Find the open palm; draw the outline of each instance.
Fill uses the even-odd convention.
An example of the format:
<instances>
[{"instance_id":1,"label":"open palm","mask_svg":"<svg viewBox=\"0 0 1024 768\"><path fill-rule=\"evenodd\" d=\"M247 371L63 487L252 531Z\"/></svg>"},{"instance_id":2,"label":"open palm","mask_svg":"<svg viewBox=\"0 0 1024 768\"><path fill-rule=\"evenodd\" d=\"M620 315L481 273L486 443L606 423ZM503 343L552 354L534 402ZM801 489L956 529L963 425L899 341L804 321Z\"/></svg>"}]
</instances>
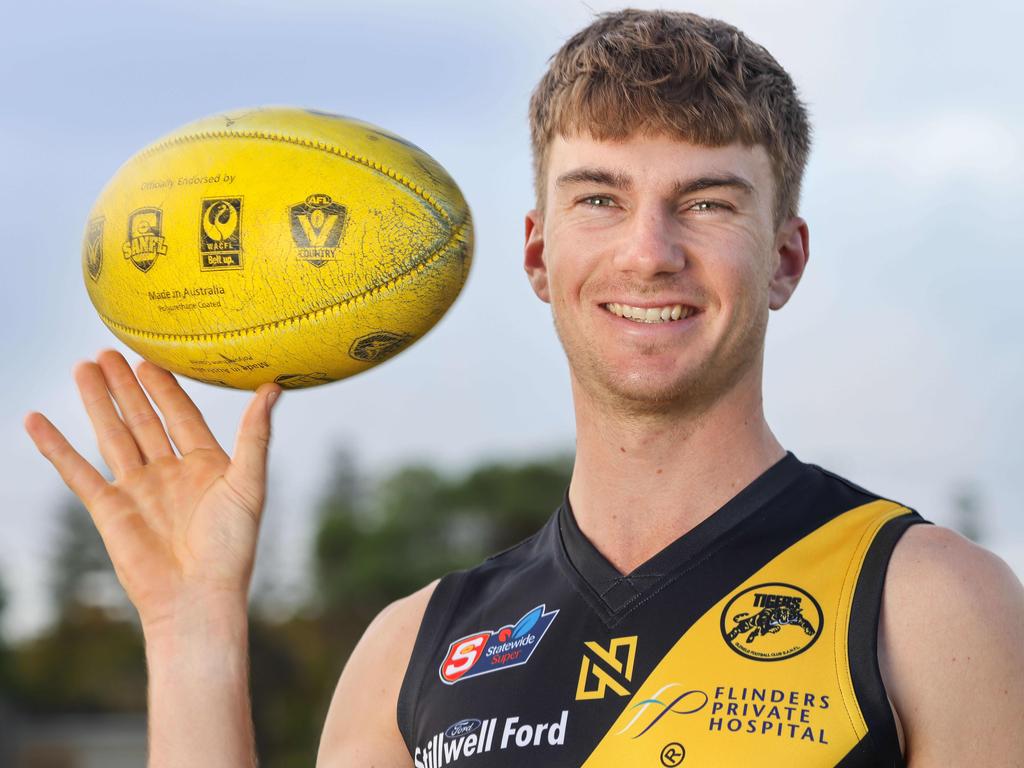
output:
<instances>
[{"instance_id":1,"label":"open palm","mask_svg":"<svg viewBox=\"0 0 1024 768\"><path fill-rule=\"evenodd\" d=\"M147 630L160 626L193 601L209 598L245 599L251 576L265 491L266 457L270 434L269 403L281 392L277 384L262 384L241 417L233 459L218 444L197 407L169 372L145 360L137 367L138 379L123 356L114 350L104 350L94 362L79 363L74 370L75 381L96 434L100 452L115 478L109 483L41 413L29 413L24 426L38 449L56 468L67 485L85 504L104 542L120 580ZM166 428L150 402L150 396L163 415Z\"/></svg>"}]
</instances>

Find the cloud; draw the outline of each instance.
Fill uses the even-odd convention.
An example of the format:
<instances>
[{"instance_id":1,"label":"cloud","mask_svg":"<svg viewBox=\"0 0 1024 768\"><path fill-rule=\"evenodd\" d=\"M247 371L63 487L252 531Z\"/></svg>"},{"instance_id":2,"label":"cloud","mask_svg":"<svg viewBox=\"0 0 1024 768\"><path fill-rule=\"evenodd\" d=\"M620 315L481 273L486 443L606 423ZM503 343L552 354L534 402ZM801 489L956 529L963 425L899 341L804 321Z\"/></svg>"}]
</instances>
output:
<instances>
[{"instance_id":1,"label":"cloud","mask_svg":"<svg viewBox=\"0 0 1024 768\"><path fill-rule=\"evenodd\" d=\"M844 133L829 142L853 165L880 167L889 176L903 176L919 186L966 179L1002 185L1019 181L1022 171L1022 136L1001 115L977 110L952 110L925 115L917 115L899 119L877 119L852 126Z\"/></svg>"},{"instance_id":2,"label":"cloud","mask_svg":"<svg viewBox=\"0 0 1024 768\"><path fill-rule=\"evenodd\" d=\"M572 442L572 416L565 364L546 309L531 295L520 265L522 218L531 193L525 104L549 56L596 12L622 7L607 0L532 0L502 5L449 0L428 4L389 0L371 10L353 0L139 2L129 15L112 0L93 5L13 5L0 36L0 73L9 83L6 117L0 119L0 163L8 174L0 202L6 227L8 293L2 311L7 392L0 421L10 439L0 458L7 474L0 524L13 534L0 543L0 567L14 592L9 624L24 630L40 620L44 562L60 481L20 430L24 412L41 407L93 462L96 444L69 377L72 363L113 342L85 296L78 255L85 216L100 186L129 154L180 123L229 106L263 103L303 104L359 116L415 140L452 172L471 203L478 230L476 261L465 293L428 338L381 368L343 383L286 395L277 418L271 472L290 526L300 533L326 472L329 444L349 438L370 470L422 455L449 465L505 453L543 452ZM727 19L767 46L791 72L810 103L817 133L804 196L813 230L811 272L792 304L776 319L769 351L768 402L771 420L789 447L874 489L900 494L934 518L946 502L947 478L978 477L1008 546L1023 536L1014 469L1019 466L1021 418L1018 200L1007 188L1022 177L1020 102L1006 97L1014 86L1017 23L1004 19L979 34L963 34L961 14L919 4L696 1L663 4ZM246 396L186 382L225 445L230 445ZM994 17L996 4L982 0L971 12ZM972 189L990 183L984 194L955 195L965 180Z\"/></svg>"}]
</instances>

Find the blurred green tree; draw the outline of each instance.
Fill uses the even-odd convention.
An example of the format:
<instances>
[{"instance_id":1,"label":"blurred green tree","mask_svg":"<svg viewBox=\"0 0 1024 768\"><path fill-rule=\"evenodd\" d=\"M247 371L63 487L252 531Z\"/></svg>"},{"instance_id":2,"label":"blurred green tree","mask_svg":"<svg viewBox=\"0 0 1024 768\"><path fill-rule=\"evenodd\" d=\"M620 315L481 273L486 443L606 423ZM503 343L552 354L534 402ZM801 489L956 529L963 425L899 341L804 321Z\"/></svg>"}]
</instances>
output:
<instances>
[{"instance_id":1,"label":"blurred green tree","mask_svg":"<svg viewBox=\"0 0 1024 768\"><path fill-rule=\"evenodd\" d=\"M12 666L10 658L11 652L6 641L5 627L4 620L8 602L8 595L2 573L0 573L0 702L5 698L5 693L10 691L12 684Z\"/></svg>"},{"instance_id":2,"label":"blurred green tree","mask_svg":"<svg viewBox=\"0 0 1024 768\"><path fill-rule=\"evenodd\" d=\"M486 462L456 477L446 477L426 464L410 464L381 479L369 494L364 491L351 457L341 452L334 465L342 468L320 503L313 557L315 604L326 616L342 615L348 624L356 623L360 631L383 606L416 590L445 573L473 565L493 553L513 545L536 531L559 504L571 474L572 456L560 455L530 462Z\"/></svg>"},{"instance_id":3,"label":"blurred green tree","mask_svg":"<svg viewBox=\"0 0 1024 768\"><path fill-rule=\"evenodd\" d=\"M965 537L976 543L983 543L986 537L984 509L980 490L976 484L971 482L963 482L954 490L952 501L954 512L953 527Z\"/></svg>"},{"instance_id":4,"label":"blurred green tree","mask_svg":"<svg viewBox=\"0 0 1024 768\"><path fill-rule=\"evenodd\" d=\"M8 596L2 573L0 571L0 630L4 627L4 615L6 611L8 600ZM4 638L4 633L0 631L0 639Z\"/></svg>"},{"instance_id":5,"label":"blurred green tree","mask_svg":"<svg viewBox=\"0 0 1024 768\"><path fill-rule=\"evenodd\" d=\"M353 453L342 445L334 450L330 460L332 472L318 506L312 557L312 597L304 613L282 624L252 623L250 636L253 671L253 712L261 764L278 768L297 768L315 763L319 734L341 669L369 621L390 602L412 592L449 571L473 565L490 554L513 545L536 531L559 504L571 473L572 457L562 455L531 462L486 462L461 474L447 475L424 463L410 463L372 483L360 472Z\"/></svg>"},{"instance_id":6,"label":"blurred green tree","mask_svg":"<svg viewBox=\"0 0 1024 768\"><path fill-rule=\"evenodd\" d=\"M571 472L571 456L556 456L532 462L485 462L458 474L445 474L426 464L408 464L372 483L360 472L351 451L339 447L331 460L332 472L320 501L312 554L312 596L308 604L283 623L270 622L254 609L250 623L253 710L260 764L272 768L297 768L314 764L323 722L341 669L369 621L388 603L412 592L449 571L464 568L533 534L560 503ZM110 561L86 511L74 500L62 507L53 563L52 593L56 622L42 634L19 644L13 651L15 705L35 714L122 712L143 711L146 693L144 647L136 615L116 580Z\"/></svg>"},{"instance_id":7,"label":"blurred green tree","mask_svg":"<svg viewBox=\"0 0 1024 768\"><path fill-rule=\"evenodd\" d=\"M146 675L143 638L135 625L113 618L102 608L77 605L72 616L65 616L41 634L19 644L14 653L15 683L19 705L26 711L39 714L137 713L145 709Z\"/></svg>"},{"instance_id":8,"label":"blurred green tree","mask_svg":"<svg viewBox=\"0 0 1024 768\"><path fill-rule=\"evenodd\" d=\"M137 623L137 615L119 582L102 540L92 521L90 514L76 497L70 496L63 502L58 515L58 524L52 563L51 598L57 621L74 623L78 613L98 610L113 619Z\"/></svg>"},{"instance_id":9,"label":"blurred green tree","mask_svg":"<svg viewBox=\"0 0 1024 768\"><path fill-rule=\"evenodd\" d=\"M117 580L113 567L88 512L75 497L69 497L61 504L51 566L51 596L55 622L42 633L19 644L14 652L13 683L20 707L38 714L137 712L144 710L146 689L144 645L135 611Z\"/></svg>"}]
</instances>

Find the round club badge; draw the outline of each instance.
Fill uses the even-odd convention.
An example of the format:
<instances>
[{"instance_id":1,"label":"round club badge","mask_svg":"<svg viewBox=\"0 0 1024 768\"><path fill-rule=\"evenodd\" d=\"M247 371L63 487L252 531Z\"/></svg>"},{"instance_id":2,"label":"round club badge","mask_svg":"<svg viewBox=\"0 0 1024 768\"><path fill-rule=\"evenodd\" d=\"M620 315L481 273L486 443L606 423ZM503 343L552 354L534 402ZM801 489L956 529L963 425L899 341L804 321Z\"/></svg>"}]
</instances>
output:
<instances>
[{"instance_id":1,"label":"round club badge","mask_svg":"<svg viewBox=\"0 0 1024 768\"><path fill-rule=\"evenodd\" d=\"M798 655L814 644L822 630L823 614L820 605L807 591L793 585L777 582L760 584L746 589L735 595L726 605L721 616L721 632L727 644L739 655L758 661L778 661Z\"/></svg>"}]
</instances>

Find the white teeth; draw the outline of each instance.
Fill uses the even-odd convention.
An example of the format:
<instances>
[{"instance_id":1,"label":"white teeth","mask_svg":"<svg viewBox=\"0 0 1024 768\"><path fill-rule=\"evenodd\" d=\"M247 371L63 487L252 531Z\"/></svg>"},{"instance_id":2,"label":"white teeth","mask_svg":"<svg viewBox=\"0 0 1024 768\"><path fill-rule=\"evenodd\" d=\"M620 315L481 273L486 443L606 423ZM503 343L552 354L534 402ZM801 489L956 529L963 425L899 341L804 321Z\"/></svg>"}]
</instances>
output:
<instances>
[{"instance_id":1,"label":"white teeth","mask_svg":"<svg viewBox=\"0 0 1024 768\"><path fill-rule=\"evenodd\" d=\"M688 317L694 313L694 308L681 305L676 305L657 308L643 308L613 303L604 305L607 310L618 316L639 322L650 323L668 322Z\"/></svg>"}]
</instances>

